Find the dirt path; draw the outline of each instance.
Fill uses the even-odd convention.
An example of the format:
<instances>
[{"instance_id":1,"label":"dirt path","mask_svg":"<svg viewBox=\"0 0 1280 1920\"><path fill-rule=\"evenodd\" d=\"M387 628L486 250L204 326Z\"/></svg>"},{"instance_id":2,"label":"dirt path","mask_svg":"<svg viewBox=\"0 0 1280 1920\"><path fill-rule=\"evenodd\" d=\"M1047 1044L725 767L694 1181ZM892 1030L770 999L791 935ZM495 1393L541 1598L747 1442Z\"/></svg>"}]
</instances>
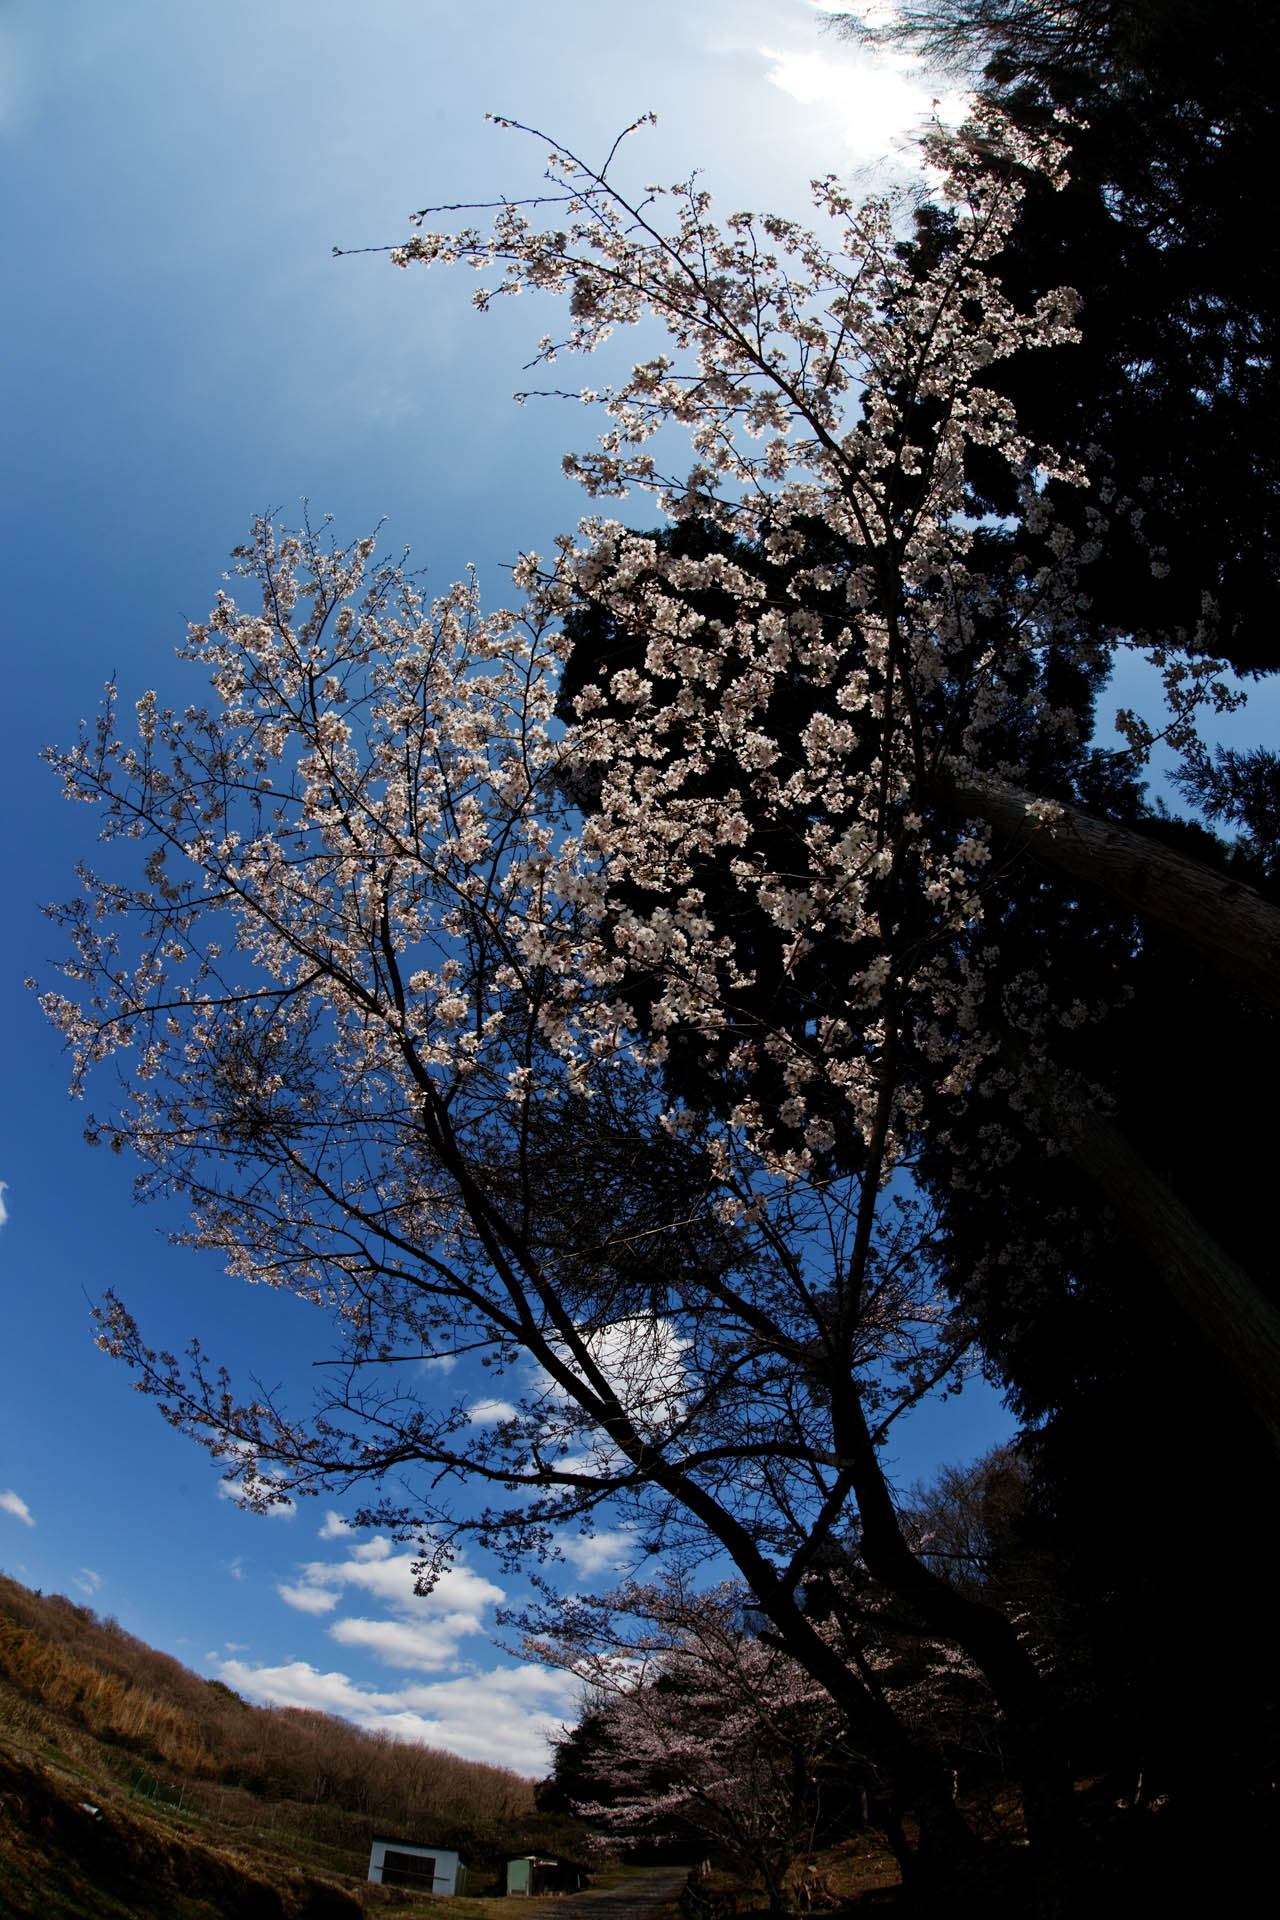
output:
<instances>
[{"instance_id":1,"label":"dirt path","mask_svg":"<svg viewBox=\"0 0 1280 1920\"><path fill-rule=\"evenodd\" d=\"M579 1894L527 1900L519 1903L520 1920L644 1920L656 1908L674 1901L685 1885L690 1869L686 1866L659 1866L640 1870L629 1875L625 1883L609 1890L588 1890Z\"/></svg>"}]
</instances>

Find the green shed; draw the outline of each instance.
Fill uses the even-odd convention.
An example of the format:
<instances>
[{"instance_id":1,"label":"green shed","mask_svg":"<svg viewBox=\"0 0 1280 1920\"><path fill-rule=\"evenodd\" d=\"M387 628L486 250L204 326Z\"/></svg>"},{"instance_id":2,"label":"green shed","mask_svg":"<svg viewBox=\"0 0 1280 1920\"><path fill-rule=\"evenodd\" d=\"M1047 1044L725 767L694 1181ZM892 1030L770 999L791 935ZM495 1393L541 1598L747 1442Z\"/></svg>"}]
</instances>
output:
<instances>
[{"instance_id":1,"label":"green shed","mask_svg":"<svg viewBox=\"0 0 1280 1920\"><path fill-rule=\"evenodd\" d=\"M535 1895L576 1890L586 1883L586 1875L576 1863L555 1858L530 1855L508 1858L505 1870L505 1892L509 1895Z\"/></svg>"}]
</instances>

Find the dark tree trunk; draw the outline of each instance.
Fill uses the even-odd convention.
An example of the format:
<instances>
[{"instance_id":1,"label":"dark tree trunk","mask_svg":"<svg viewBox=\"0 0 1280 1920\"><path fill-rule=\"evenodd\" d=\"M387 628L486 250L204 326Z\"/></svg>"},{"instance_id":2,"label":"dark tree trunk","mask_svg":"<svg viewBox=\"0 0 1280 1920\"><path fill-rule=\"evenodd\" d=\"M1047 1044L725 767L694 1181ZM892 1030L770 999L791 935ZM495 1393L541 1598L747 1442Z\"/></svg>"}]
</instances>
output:
<instances>
[{"instance_id":1,"label":"dark tree trunk","mask_svg":"<svg viewBox=\"0 0 1280 1920\"><path fill-rule=\"evenodd\" d=\"M1078 1842L1073 1783L1061 1737L1058 1712L1042 1678L1005 1614L995 1607L968 1598L935 1573L912 1550L903 1535L860 1402L855 1397L843 1398L835 1415L836 1444L850 1465L861 1524L861 1553L869 1572L920 1618L926 1629L962 1648L982 1673L1005 1720L1010 1754L1021 1793L1043 1911L1047 1915L1060 1910L1062 1893L1074 1870Z\"/></svg>"},{"instance_id":2,"label":"dark tree trunk","mask_svg":"<svg viewBox=\"0 0 1280 1920\"><path fill-rule=\"evenodd\" d=\"M1127 910L1160 923L1222 973L1247 988L1263 1005L1280 1012L1280 911L1250 887L1116 823L1101 820L1068 803L1053 802L1056 813L1046 818L1036 810L1048 803L1006 782L949 767L939 779L940 791L954 809L985 821L1010 847L1071 878L1106 893Z\"/></svg>"},{"instance_id":3,"label":"dark tree trunk","mask_svg":"<svg viewBox=\"0 0 1280 1920\"><path fill-rule=\"evenodd\" d=\"M1280 1449L1280 1313L1249 1276L1216 1242L1176 1192L1154 1171L1111 1120L1055 1083L1051 1072L1019 1063L1025 1081L1035 1088L1047 1124L1063 1142L1075 1162L1145 1254L1184 1316L1204 1336Z\"/></svg>"},{"instance_id":4,"label":"dark tree trunk","mask_svg":"<svg viewBox=\"0 0 1280 1920\"><path fill-rule=\"evenodd\" d=\"M651 1470L653 1479L705 1523L729 1553L777 1633L780 1644L829 1695L846 1719L855 1745L876 1761L890 1786L897 1834L885 1829L906 1880L944 1890L977 1883L983 1859L983 1844L954 1802L952 1781L938 1757L918 1742L886 1701L866 1686L820 1634L773 1563L760 1550L755 1538L696 1484L656 1464ZM919 1846L911 1848L901 1830L901 1815L910 1812L920 1822Z\"/></svg>"}]
</instances>

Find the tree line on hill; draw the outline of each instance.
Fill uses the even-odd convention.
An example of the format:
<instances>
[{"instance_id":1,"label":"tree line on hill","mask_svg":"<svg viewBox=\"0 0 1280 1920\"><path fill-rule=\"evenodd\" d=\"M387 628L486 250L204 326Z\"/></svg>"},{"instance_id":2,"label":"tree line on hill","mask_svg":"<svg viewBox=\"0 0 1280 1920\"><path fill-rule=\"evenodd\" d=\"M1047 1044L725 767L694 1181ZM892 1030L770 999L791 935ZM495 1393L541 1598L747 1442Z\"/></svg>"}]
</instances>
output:
<instances>
[{"instance_id":1,"label":"tree line on hill","mask_svg":"<svg viewBox=\"0 0 1280 1920\"><path fill-rule=\"evenodd\" d=\"M510 1851L583 1845L580 1828L543 1820L535 1810L533 1783L510 1770L465 1760L438 1748L391 1740L315 1710L253 1706L219 1681L205 1679L106 1620L60 1596L36 1594L0 1575L0 1736L104 1763L119 1785L184 1804L229 1827L277 1823L354 1852L361 1873L374 1832L417 1835L457 1847L474 1861L495 1863Z\"/></svg>"}]
</instances>

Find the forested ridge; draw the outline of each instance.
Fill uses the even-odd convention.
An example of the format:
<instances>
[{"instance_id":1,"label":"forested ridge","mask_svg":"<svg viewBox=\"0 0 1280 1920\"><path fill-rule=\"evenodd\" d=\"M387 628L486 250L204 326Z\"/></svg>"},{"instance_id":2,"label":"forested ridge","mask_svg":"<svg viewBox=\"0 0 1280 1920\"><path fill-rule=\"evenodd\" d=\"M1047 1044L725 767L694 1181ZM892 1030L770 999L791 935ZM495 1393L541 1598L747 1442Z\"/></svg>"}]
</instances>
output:
<instances>
[{"instance_id":1,"label":"forested ridge","mask_svg":"<svg viewBox=\"0 0 1280 1920\"><path fill-rule=\"evenodd\" d=\"M1271 9L1133 0L941 0L896 14L871 37L951 63L978 87L971 121L928 144L941 186L906 231L891 207L818 182L816 231L767 214L716 218L700 181L629 190L618 179L642 122L599 164L543 137L540 191L474 209L423 208L396 266L480 269L479 307L528 289L566 301L537 367L656 319L665 349L587 397L609 415L597 449L565 460L593 500L650 494L651 529L597 515L514 569L518 605L488 614L472 581L435 599L365 542L256 522L227 591L184 648L213 688L207 710L139 700L133 733L112 688L97 727L51 759L110 841L143 843L132 880L81 874L86 895L63 908L70 990L45 995L82 1087L129 1052L124 1090L89 1135L141 1155L141 1188L189 1198L195 1243L323 1308L346 1345L314 1416L238 1388L203 1356L156 1352L121 1300L103 1303L102 1339L177 1424L236 1467L246 1504L359 1483L367 1522L421 1543L428 1581L471 1536L519 1568L556 1555L566 1528L620 1527L635 1545L633 1577L593 1597L550 1588L512 1624L592 1690L549 1797L647 1845L704 1837L778 1911L799 1899L798 1862L869 1827L892 1849L910 1910L1074 1914L1116 1889L1215 1889L1226 1829L1238 1880L1275 1826L1277 1679L1258 1539L1280 1447L1280 1320L1268 1203L1277 1033L1279 763L1268 742L1223 752L1213 730L1249 676L1275 671L1275 250L1260 202L1276 114L1252 78L1275 44ZM1013 1449L907 1494L882 1465L897 1419L981 1367L1023 1423ZM425 1387L422 1363L478 1354L507 1397L491 1424ZM1099 744L1111 674L1136 656L1152 693ZM693 468L662 472L674 427L692 435ZM1153 760L1188 806L1150 800Z\"/></svg>"}]
</instances>

